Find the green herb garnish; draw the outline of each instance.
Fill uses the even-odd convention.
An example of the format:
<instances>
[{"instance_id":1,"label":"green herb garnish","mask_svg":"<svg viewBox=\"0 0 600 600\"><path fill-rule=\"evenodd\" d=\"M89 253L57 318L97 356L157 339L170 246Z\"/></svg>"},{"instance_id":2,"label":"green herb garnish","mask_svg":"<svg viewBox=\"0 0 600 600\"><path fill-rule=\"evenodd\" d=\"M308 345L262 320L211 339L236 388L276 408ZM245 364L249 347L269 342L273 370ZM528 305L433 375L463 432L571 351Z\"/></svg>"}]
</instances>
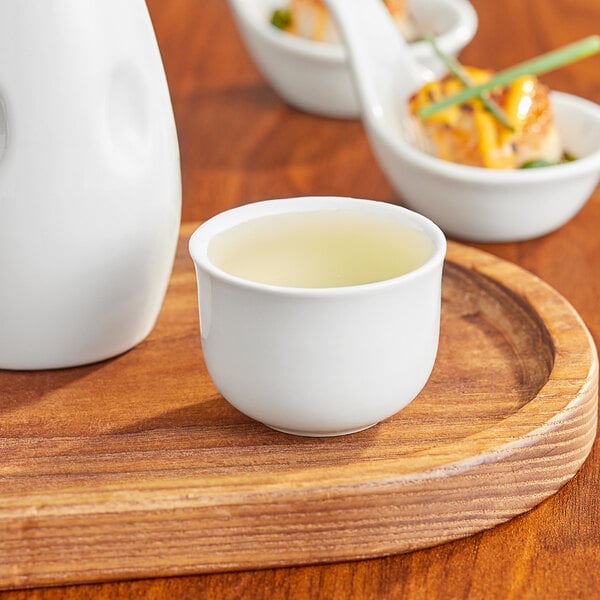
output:
<instances>
[{"instance_id":1,"label":"green herb garnish","mask_svg":"<svg viewBox=\"0 0 600 600\"><path fill-rule=\"evenodd\" d=\"M435 52L438 56L445 64L450 72L462 83L468 88L473 86L473 82L461 64L457 60L443 52L432 35L425 33L422 38L430 43ZM499 122L502 126L511 131L515 130L500 106L486 94L477 94L477 96L482 102L484 106Z\"/></svg>"},{"instance_id":2,"label":"green herb garnish","mask_svg":"<svg viewBox=\"0 0 600 600\"><path fill-rule=\"evenodd\" d=\"M567 163L576 160L576 157L569 153L565 152L559 161L555 162L555 163L547 161L543 159L539 159L528 161L522 164L519 168L522 169L526 169L544 167Z\"/></svg>"},{"instance_id":3,"label":"green herb garnish","mask_svg":"<svg viewBox=\"0 0 600 600\"><path fill-rule=\"evenodd\" d=\"M535 160L532 160L524 163L518 168L523 169L538 168L543 167L552 166L559 163L554 163L547 161L543 159L539 159Z\"/></svg>"},{"instance_id":4,"label":"green herb garnish","mask_svg":"<svg viewBox=\"0 0 600 600\"><path fill-rule=\"evenodd\" d=\"M276 27L283 30L290 26L292 21L290 9L281 8L283 9L277 9L273 11L270 22Z\"/></svg>"},{"instance_id":5,"label":"green herb garnish","mask_svg":"<svg viewBox=\"0 0 600 600\"><path fill-rule=\"evenodd\" d=\"M422 107L417 113L420 118L425 119L437 112L455 104L461 103L476 97L492 89L506 85L523 75L537 75L545 73L600 52L600 36L594 35L514 66L498 73L488 81L482 84L469 87L459 93L435 103Z\"/></svg>"}]
</instances>

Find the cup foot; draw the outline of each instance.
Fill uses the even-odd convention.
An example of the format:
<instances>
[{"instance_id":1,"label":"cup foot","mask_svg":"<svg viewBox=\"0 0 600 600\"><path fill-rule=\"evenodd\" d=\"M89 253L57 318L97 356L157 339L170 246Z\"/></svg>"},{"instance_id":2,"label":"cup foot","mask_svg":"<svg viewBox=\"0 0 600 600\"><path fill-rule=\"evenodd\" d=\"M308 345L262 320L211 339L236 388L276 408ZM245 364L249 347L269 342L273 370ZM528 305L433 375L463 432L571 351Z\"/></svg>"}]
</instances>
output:
<instances>
[{"instance_id":1,"label":"cup foot","mask_svg":"<svg viewBox=\"0 0 600 600\"><path fill-rule=\"evenodd\" d=\"M356 428L350 429L314 431L295 430L295 429L284 428L266 423L262 423L271 429L279 432L292 435L304 437L331 437L348 435L369 429L379 422L375 422L370 424Z\"/></svg>"}]
</instances>

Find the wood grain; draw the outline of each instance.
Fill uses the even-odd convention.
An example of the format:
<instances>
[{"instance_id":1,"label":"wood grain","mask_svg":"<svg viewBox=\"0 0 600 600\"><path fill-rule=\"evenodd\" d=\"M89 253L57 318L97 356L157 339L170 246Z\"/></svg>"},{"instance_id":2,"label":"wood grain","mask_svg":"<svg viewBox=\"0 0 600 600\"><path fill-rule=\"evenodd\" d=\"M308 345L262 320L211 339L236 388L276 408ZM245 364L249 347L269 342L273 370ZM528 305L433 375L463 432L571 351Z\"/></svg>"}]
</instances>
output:
<instances>
[{"instance_id":1,"label":"wood grain","mask_svg":"<svg viewBox=\"0 0 600 600\"><path fill-rule=\"evenodd\" d=\"M405 552L473 534L525 512L555 492L576 473L592 448L597 422L598 362L591 336L572 307L551 288L524 270L477 250L451 243L444 274L440 353L430 381L418 398L400 413L373 428L357 434L328 439L303 438L277 433L241 415L218 395L204 367L199 346L194 271L186 249L192 224L182 230L173 280L156 330L138 347L118 358L87 367L51 372L0 372L0 387L10 391L0 432L2 488L0 492L0 587L16 587L329 562ZM176 363L177 371L163 371L163 365Z\"/></svg>"},{"instance_id":2,"label":"wood grain","mask_svg":"<svg viewBox=\"0 0 600 600\"><path fill-rule=\"evenodd\" d=\"M181 150L184 199L183 220L202 220L227 207L269 197L320 194L350 195L399 202L374 160L360 123L311 117L287 107L269 87L251 61L234 26L225 0L147 0L160 44L173 100ZM503 524L460 540L390 557L324 565L231 572L29 590L0 592L2 600L162 599L167 598L189 599L282 600L314 598L431 600L438 598L542 600L587 599L600 596L600 455L596 441L586 462L570 482L534 509ZM501 68L599 31L600 3L595 0L506 0L502 2L472 0L479 16L479 32L461 56L464 63ZM600 339L600 279L597 274L600 263L600 194L598 190L576 218L549 236L517 244L478 245L483 249L532 271L565 296L577 310L596 340ZM156 370L165 382L156 402L165 404L164 413L146 412L141 398L129 406L135 422L130 435L146 427L169 427L177 421L197 418L193 398L186 398L182 409L172 389L191 359L166 352ZM77 412L78 404L64 400L70 385L82 385L94 374L92 369L58 375L42 373L29 384L0 390L0 424L22 403L35 403L50 389L57 407ZM551 87L600 102L598 61L595 57L543 76ZM94 435L104 430L99 407L88 418L87 428ZM39 414L34 427L51 429L56 412L49 410ZM116 383L112 363L101 367L108 394ZM10 420L17 436L26 433L30 423ZM121 382L113 392L131 391L141 381ZM172 331L185 331L187 322Z\"/></svg>"}]
</instances>

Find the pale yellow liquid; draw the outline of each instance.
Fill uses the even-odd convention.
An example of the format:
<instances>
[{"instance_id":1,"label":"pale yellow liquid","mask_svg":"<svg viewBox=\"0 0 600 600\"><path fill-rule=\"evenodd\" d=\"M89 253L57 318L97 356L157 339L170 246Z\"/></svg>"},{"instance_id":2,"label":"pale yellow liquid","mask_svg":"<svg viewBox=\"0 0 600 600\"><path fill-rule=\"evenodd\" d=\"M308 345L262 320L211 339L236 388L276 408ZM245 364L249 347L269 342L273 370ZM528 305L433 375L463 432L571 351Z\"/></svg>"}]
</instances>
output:
<instances>
[{"instance_id":1,"label":"pale yellow liquid","mask_svg":"<svg viewBox=\"0 0 600 600\"><path fill-rule=\"evenodd\" d=\"M409 272L422 265L433 253L433 242L421 231L384 217L346 210L321 210L260 217L234 227L218 235L210 242L209 255L212 262L224 271L244 279L278 286L312 288L322 288L357 285L391 279Z\"/></svg>"}]
</instances>

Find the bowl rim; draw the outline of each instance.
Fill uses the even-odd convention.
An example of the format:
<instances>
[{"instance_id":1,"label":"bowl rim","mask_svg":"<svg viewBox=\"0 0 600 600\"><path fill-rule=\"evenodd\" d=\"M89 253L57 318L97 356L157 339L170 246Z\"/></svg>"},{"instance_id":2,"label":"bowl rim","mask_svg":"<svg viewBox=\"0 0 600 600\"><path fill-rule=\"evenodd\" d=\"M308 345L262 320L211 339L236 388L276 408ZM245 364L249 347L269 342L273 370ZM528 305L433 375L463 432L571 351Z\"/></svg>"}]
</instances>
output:
<instances>
[{"instance_id":1,"label":"bowl rim","mask_svg":"<svg viewBox=\"0 0 600 600\"><path fill-rule=\"evenodd\" d=\"M600 141L595 150L589 154L571 162L532 169L496 169L458 164L438 158L420 150L399 136L385 121L385 117L382 111L369 111L365 118L369 134L375 141L383 140L387 146L391 146L405 161L431 175L465 183L472 183L502 185L527 185L559 181L588 174L595 170L600 174ZM554 108L569 107L578 111L583 119L593 120L600 130L600 106L592 101L582 97L558 91L551 91L550 96Z\"/></svg>"},{"instance_id":2,"label":"bowl rim","mask_svg":"<svg viewBox=\"0 0 600 600\"><path fill-rule=\"evenodd\" d=\"M347 54L342 44L319 42L284 32L271 25L266 21L254 18L252 12L248 7L254 0L228 0L235 13L255 34L286 51L305 55L306 57L334 63L347 63ZM437 43L445 52L456 53L466 46L473 38L478 28L478 15L469 0L418 0L421 4L421 10L429 10L434 17L436 9L442 6L454 11L456 26L436 36ZM410 46L416 57L434 56L433 52L425 41L415 41ZM269 3L285 5L285 0L260 0L265 6Z\"/></svg>"},{"instance_id":3,"label":"bowl rim","mask_svg":"<svg viewBox=\"0 0 600 600\"><path fill-rule=\"evenodd\" d=\"M426 276L443 264L447 249L447 241L444 232L434 221L414 210L397 204L378 200L345 196L313 195L265 199L240 205L216 214L202 223L191 235L188 242L188 250L197 269L202 270L220 282L264 294L308 298L337 298L341 296L358 297L375 293L400 285L405 285L416 279ZM229 273L218 266L209 256L209 248L211 239L239 224L261 218L283 214L330 211L334 211L347 210L379 215L401 214L403 218L402 223L425 233L432 243L432 253L421 265L401 275L388 279L353 285L330 287L294 287L263 283L250 280Z\"/></svg>"}]
</instances>

